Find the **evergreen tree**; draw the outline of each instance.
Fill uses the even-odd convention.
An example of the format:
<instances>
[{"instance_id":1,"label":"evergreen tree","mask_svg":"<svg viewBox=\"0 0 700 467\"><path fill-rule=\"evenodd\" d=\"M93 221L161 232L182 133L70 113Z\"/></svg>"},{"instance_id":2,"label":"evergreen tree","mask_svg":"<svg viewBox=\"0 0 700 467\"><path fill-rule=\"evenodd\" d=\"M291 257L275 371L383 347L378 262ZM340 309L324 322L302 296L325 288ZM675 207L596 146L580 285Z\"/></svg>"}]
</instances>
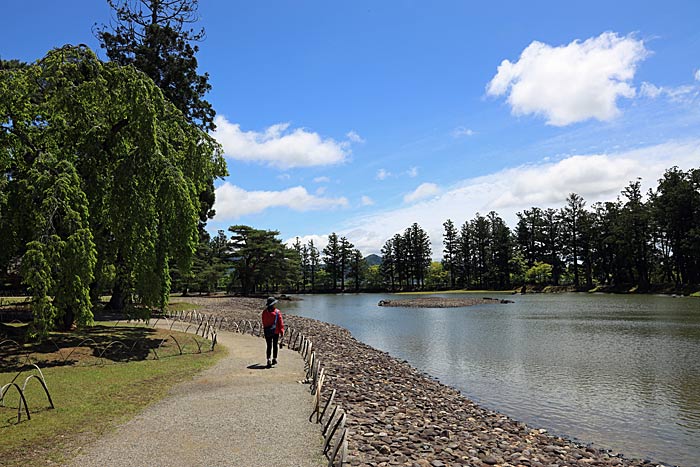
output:
<instances>
[{"instance_id":1,"label":"evergreen tree","mask_svg":"<svg viewBox=\"0 0 700 467\"><path fill-rule=\"evenodd\" d=\"M543 221L544 223L542 241L543 242L542 249L544 261L552 266L552 284L559 285L563 268L562 253L562 235L561 220L558 210L549 208L543 211Z\"/></svg>"},{"instance_id":2,"label":"evergreen tree","mask_svg":"<svg viewBox=\"0 0 700 467\"><path fill-rule=\"evenodd\" d=\"M385 243L381 250L382 262L380 266L380 272L384 283L391 291L395 290L396 285L395 280L396 276L395 265L395 257L394 252L393 239L388 239Z\"/></svg>"},{"instance_id":3,"label":"evergreen tree","mask_svg":"<svg viewBox=\"0 0 700 467\"><path fill-rule=\"evenodd\" d=\"M426 232L415 222L411 227L407 228L404 234L405 250L407 258L406 261L409 266L409 286L415 288L423 288L425 284L425 278L431 263L431 252L430 240Z\"/></svg>"},{"instance_id":4,"label":"evergreen tree","mask_svg":"<svg viewBox=\"0 0 700 467\"><path fill-rule=\"evenodd\" d=\"M310 275L311 291L314 292L316 287L316 274L318 270L320 262L320 254L318 248L316 248L312 239L308 242L309 262L309 269Z\"/></svg>"},{"instance_id":5,"label":"evergreen tree","mask_svg":"<svg viewBox=\"0 0 700 467\"><path fill-rule=\"evenodd\" d=\"M214 111L210 103L205 100L204 95L211 89L208 73L201 75L197 73L198 64L196 56L199 49L196 43L204 39L204 30L194 31L189 25L198 22L198 0L107 0L114 13L113 24L96 27L95 34L110 60L122 65L133 65L151 78L164 94L185 116L188 120L206 131L214 130Z\"/></svg>"},{"instance_id":6,"label":"evergreen tree","mask_svg":"<svg viewBox=\"0 0 700 467\"><path fill-rule=\"evenodd\" d=\"M296 254L292 260L296 260L298 267L295 275L299 279L295 282L294 287L296 292L299 292L302 286L299 282L304 280L305 276L302 271L303 267L303 259L302 246L299 237L296 237L295 241L292 247Z\"/></svg>"},{"instance_id":7,"label":"evergreen tree","mask_svg":"<svg viewBox=\"0 0 700 467\"><path fill-rule=\"evenodd\" d=\"M349 242L347 238L343 236L339 241L339 259L338 264L339 274L341 282L341 291L345 291L345 279L353 251L354 245Z\"/></svg>"},{"instance_id":8,"label":"evergreen tree","mask_svg":"<svg viewBox=\"0 0 700 467\"><path fill-rule=\"evenodd\" d=\"M302 282L302 291L305 292L308 281L308 276L310 265L310 258L309 249L308 245L304 244L301 248L301 260Z\"/></svg>"},{"instance_id":9,"label":"evergreen tree","mask_svg":"<svg viewBox=\"0 0 700 467\"><path fill-rule=\"evenodd\" d=\"M685 172L676 167L667 170L662 178L657 189L652 195L653 214L655 221L665 233L671 255L673 278L678 288L700 283L700 169L695 169Z\"/></svg>"},{"instance_id":10,"label":"evergreen tree","mask_svg":"<svg viewBox=\"0 0 700 467\"><path fill-rule=\"evenodd\" d=\"M528 267L532 267L537 261L545 261L543 249L544 245L545 221L542 209L533 206L530 210L526 210L521 213L517 212L518 222L516 228L516 238L517 244L525 259Z\"/></svg>"},{"instance_id":11,"label":"evergreen tree","mask_svg":"<svg viewBox=\"0 0 700 467\"><path fill-rule=\"evenodd\" d=\"M361 253L359 249L353 249L350 255L350 275L353 279L354 283L354 288L355 292L359 292L361 284L367 268L367 265L364 258Z\"/></svg>"},{"instance_id":12,"label":"evergreen tree","mask_svg":"<svg viewBox=\"0 0 700 467\"><path fill-rule=\"evenodd\" d=\"M580 269L579 262L581 254L582 220L584 213L585 202L582 197L575 193L570 193L566 201L566 206L561 209L561 218L563 222L566 241L565 246L565 250L568 255L570 264L574 277L574 284L576 288L580 287Z\"/></svg>"},{"instance_id":13,"label":"evergreen tree","mask_svg":"<svg viewBox=\"0 0 700 467\"><path fill-rule=\"evenodd\" d=\"M289 257L287 249L281 240L277 238L279 231L260 230L244 225L235 225L228 228L231 233L230 245L232 265L234 269L234 273L230 287L233 288L233 283L238 282L244 295L255 293L260 285L281 284L288 272L293 269L287 266L286 261Z\"/></svg>"},{"instance_id":14,"label":"evergreen tree","mask_svg":"<svg viewBox=\"0 0 700 467\"><path fill-rule=\"evenodd\" d=\"M472 234L473 242L473 260L474 280L477 288L487 288L489 259L490 227L488 219L477 212L475 217L470 223L470 230Z\"/></svg>"},{"instance_id":15,"label":"evergreen tree","mask_svg":"<svg viewBox=\"0 0 700 467\"><path fill-rule=\"evenodd\" d=\"M442 265L449 277L451 289L454 289L456 282L456 275L458 252L458 233L452 220L448 219L443 225L445 231L443 235L443 244L444 244Z\"/></svg>"},{"instance_id":16,"label":"evergreen tree","mask_svg":"<svg viewBox=\"0 0 700 467\"><path fill-rule=\"evenodd\" d=\"M340 273L341 263L341 249L340 242L336 233L333 232L328 238L328 244L323 250L324 255L323 259L325 266L325 270L329 275L331 283L331 287L334 291L337 289L338 277Z\"/></svg>"},{"instance_id":17,"label":"evergreen tree","mask_svg":"<svg viewBox=\"0 0 700 467\"><path fill-rule=\"evenodd\" d=\"M626 231L625 237L629 246L633 275L632 280L641 292L649 289L652 251L652 245L650 221L650 215L647 207L642 200L641 185L640 181L634 181L621 192L628 201L624 203L621 219Z\"/></svg>"},{"instance_id":18,"label":"evergreen tree","mask_svg":"<svg viewBox=\"0 0 700 467\"><path fill-rule=\"evenodd\" d=\"M457 260L459 275L459 282L462 288L469 288L472 284L473 270L472 266L473 256L473 239L470 222L466 220L460 229L457 244Z\"/></svg>"},{"instance_id":19,"label":"evergreen tree","mask_svg":"<svg viewBox=\"0 0 700 467\"><path fill-rule=\"evenodd\" d=\"M488 288L503 289L510 287L511 260L513 256L513 245L511 233L509 228L496 212L492 211L488 214L488 220L490 231L488 275Z\"/></svg>"}]
</instances>

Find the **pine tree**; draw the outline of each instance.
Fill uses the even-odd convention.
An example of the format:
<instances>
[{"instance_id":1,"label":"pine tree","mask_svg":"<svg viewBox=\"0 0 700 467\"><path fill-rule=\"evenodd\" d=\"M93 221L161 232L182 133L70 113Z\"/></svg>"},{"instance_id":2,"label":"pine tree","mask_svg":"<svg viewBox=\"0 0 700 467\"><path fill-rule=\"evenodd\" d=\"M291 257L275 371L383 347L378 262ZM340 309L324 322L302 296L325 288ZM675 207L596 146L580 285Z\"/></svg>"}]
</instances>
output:
<instances>
[{"instance_id":1,"label":"pine tree","mask_svg":"<svg viewBox=\"0 0 700 467\"><path fill-rule=\"evenodd\" d=\"M580 269L579 262L581 254L582 220L585 204L585 202L582 197L575 193L570 193L566 201L566 206L561 209L561 217L564 224L566 239L566 250L570 259L571 268L574 275L574 284L576 288L580 287Z\"/></svg>"},{"instance_id":2,"label":"pine tree","mask_svg":"<svg viewBox=\"0 0 700 467\"><path fill-rule=\"evenodd\" d=\"M325 271L329 274L331 282L331 288L335 291L337 288L338 277L340 272L341 252L340 242L336 233L333 232L328 238L328 244L323 250L324 255L323 259L325 266Z\"/></svg>"},{"instance_id":3,"label":"pine tree","mask_svg":"<svg viewBox=\"0 0 700 467\"><path fill-rule=\"evenodd\" d=\"M393 239L388 239L385 243L381 250L382 262L380 266L380 272L384 283L389 287L391 291L395 290L396 285L395 280L396 276L395 265L395 256L394 252Z\"/></svg>"},{"instance_id":4,"label":"pine tree","mask_svg":"<svg viewBox=\"0 0 700 467\"><path fill-rule=\"evenodd\" d=\"M343 236L339 241L339 260L338 262L339 274L341 282L341 291L344 291L345 287L345 279L353 251L354 245L349 242L347 238Z\"/></svg>"},{"instance_id":5,"label":"pine tree","mask_svg":"<svg viewBox=\"0 0 700 467\"><path fill-rule=\"evenodd\" d=\"M199 49L196 43L204 39L205 34L203 28L196 32L187 26L198 21L198 0L107 0L115 15L112 24L96 27L95 34L110 60L122 65L133 65L151 78L164 94L185 116L188 120L206 131L214 130L214 112L212 105L203 98L211 88L208 74L201 75L197 73L198 64L196 56Z\"/></svg>"},{"instance_id":6,"label":"pine tree","mask_svg":"<svg viewBox=\"0 0 700 467\"><path fill-rule=\"evenodd\" d=\"M311 285L311 291L314 293L316 285L316 275L320 262L320 254L318 248L316 248L314 244L313 239L311 239L308 244L309 260L310 281Z\"/></svg>"},{"instance_id":7,"label":"pine tree","mask_svg":"<svg viewBox=\"0 0 700 467\"><path fill-rule=\"evenodd\" d=\"M451 288L455 289L458 251L458 233L452 220L448 219L443 225L445 230L443 237L444 248L443 253L443 259L442 264L444 269L449 275Z\"/></svg>"}]
</instances>

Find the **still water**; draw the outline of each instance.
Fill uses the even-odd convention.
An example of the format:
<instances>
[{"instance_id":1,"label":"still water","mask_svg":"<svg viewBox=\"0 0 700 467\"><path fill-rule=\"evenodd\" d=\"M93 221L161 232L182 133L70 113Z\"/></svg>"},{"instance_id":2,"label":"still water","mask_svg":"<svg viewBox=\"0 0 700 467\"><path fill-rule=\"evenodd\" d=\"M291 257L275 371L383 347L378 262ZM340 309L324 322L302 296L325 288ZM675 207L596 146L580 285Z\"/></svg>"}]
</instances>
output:
<instances>
[{"instance_id":1,"label":"still water","mask_svg":"<svg viewBox=\"0 0 700 467\"><path fill-rule=\"evenodd\" d=\"M576 294L552 294L500 296L514 300L515 304L493 304L447 309L384 308L376 306L380 299L399 298L390 294L303 295L303 301L284 303L287 312L337 324L350 330L355 338L403 360L456 388L476 402L537 427L633 457L644 458L689 467L700 467L700 299L659 296L635 296Z\"/></svg>"}]
</instances>

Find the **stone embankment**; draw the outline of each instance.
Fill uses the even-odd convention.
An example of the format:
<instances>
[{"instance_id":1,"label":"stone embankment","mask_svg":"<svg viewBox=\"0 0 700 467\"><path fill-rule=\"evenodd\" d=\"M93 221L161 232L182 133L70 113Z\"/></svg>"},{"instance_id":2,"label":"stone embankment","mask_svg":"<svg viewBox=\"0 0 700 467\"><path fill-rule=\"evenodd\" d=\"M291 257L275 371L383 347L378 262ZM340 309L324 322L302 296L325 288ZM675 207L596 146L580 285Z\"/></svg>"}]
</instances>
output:
<instances>
[{"instance_id":1,"label":"stone embankment","mask_svg":"<svg viewBox=\"0 0 700 467\"><path fill-rule=\"evenodd\" d=\"M486 297L482 298L462 297L449 297L451 298L427 296L407 299L391 300L380 300L377 306L390 307L432 308L444 308L465 307L484 304L502 303L503 304L514 302L510 300L490 298Z\"/></svg>"},{"instance_id":2,"label":"stone embankment","mask_svg":"<svg viewBox=\"0 0 700 467\"><path fill-rule=\"evenodd\" d=\"M628 459L618 454L579 444L564 438L550 435L544 430L535 429L501 414L480 407L455 390L420 372L411 366L354 339L346 329L307 318L285 315L285 323L299 329L312 341L317 354L324 366L326 375L325 390L337 389L335 400L347 413L349 432L349 463L354 466L378 467L391 466L423 467L490 466L556 467L565 466L632 466L653 465L648 461ZM258 319L264 301L258 300L254 302L222 298L199 299L187 297L188 302L200 304L207 312L225 316L230 320Z\"/></svg>"}]
</instances>

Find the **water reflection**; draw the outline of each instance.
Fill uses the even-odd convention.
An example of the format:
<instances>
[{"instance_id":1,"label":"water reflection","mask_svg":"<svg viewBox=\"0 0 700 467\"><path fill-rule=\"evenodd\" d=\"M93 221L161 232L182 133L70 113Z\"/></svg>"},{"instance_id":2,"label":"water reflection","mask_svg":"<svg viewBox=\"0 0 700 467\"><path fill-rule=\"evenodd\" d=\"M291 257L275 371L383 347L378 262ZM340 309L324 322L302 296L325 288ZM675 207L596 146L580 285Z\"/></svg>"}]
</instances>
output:
<instances>
[{"instance_id":1,"label":"water reflection","mask_svg":"<svg viewBox=\"0 0 700 467\"><path fill-rule=\"evenodd\" d=\"M692 467L700 467L700 300L657 296L620 296L577 294L516 296L514 305L491 304L451 309L380 308L376 302L391 295L304 295L304 301L290 304L290 312L338 324L349 329L359 340L406 360L416 367L459 389L477 402L537 426L636 457L649 458Z\"/></svg>"}]
</instances>

